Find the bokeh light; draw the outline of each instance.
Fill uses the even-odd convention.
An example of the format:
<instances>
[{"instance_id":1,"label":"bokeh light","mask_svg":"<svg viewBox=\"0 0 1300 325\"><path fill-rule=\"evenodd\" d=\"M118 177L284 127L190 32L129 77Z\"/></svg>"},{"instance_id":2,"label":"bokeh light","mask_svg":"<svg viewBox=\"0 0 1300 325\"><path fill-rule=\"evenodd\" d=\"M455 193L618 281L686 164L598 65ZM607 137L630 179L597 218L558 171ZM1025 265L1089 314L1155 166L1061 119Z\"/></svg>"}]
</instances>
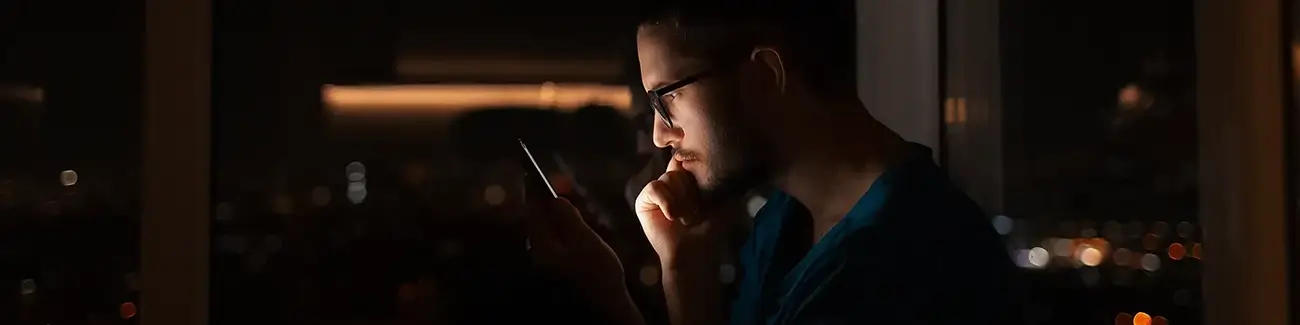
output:
<instances>
[{"instance_id":1,"label":"bokeh light","mask_svg":"<svg viewBox=\"0 0 1300 325\"><path fill-rule=\"evenodd\" d=\"M1151 325L1152 319L1150 315L1144 312L1137 312L1133 317L1132 325Z\"/></svg>"},{"instance_id":2,"label":"bokeh light","mask_svg":"<svg viewBox=\"0 0 1300 325\"><path fill-rule=\"evenodd\" d=\"M660 271L656 266L652 265L647 265L642 267L639 273L639 278L642 284L646 286L653 286L657 284L660 280Z\"/></svg>"},{"instance_id":3,"label":"bokeh light","mask_svg":"<svg viewBox=\"0 0 1300 325\"><path fill-rule=\"evenodd\" d=\"M1103 253L1096 248L1092 247L1086 247L1081 250L1079 257L1079 261L1083 264L1087 266L1094 267L1100 264L1103 258Z\"/></svg>"},{"instance_id":4,"label":"bokeh light","mask_svg":"<svg viewBox=\"0 0 1300 325\"><path fill-rule=\"evenodd\" d=\"M1014 229L1014 221L1010 218L1004 215L997 215L992 219L992 223L994 228L999 234L1003 235L1007 235L1011 233Z\"/></svg>"},{"instance_id":5,"label":"bokeh light","mask_svg":"<svg viewBox=\"0 0 1300 325\"><path fill-rule=\"evenodd\" d=\"M130 319L137 315L138 310L136 305L132 302L126 302L121 304L119 308L119 314L122 319Z\"/></svg>"},{"instance_id":6,"label":"bokeh light","mask_svg":"<svg viewBox=\"0 0 1300 325\"><path fill-rule=\"evenodd\" d=\"M1156 235L1157 237L1162 238L1167 238L1169 234L1170 230L1168 223L1162 222L1157 222L1152 225L1152 233Z\"/></svg>"},{"instance_id":7,"label":"bokeh light","mask_svg":"<svg viewBox=\"0 0 1300 325\"><path fill-rule=\"evenodd\" d=\"M484 189L484 193L483 195L485 202L491 205L499 205L504 202L506 197L506 193L503 187L499 185L490 185Z\"/></svg>"},{"instance_id":8,"label":"bokeh light","mask_svg":"<svg viewBox=\"0 0 1300 325\"><path fill-rule=\"evenodd\" d=\"M1129 266L1133 258L1131 251L1125 248L1119 248L1112 254L1112 259L1117 266Z\"/></svg>"},{"instance_id":9,"label":"bokeh light","mask_svg":"<svg viewBox=\"0 0 1300 325\"><path fill-rule=\"evenodd\" d=\"M346 166L346 177L349 182L358 182L366 180L366 166L362 163L358 161L353 161Z\"/></svg>"},{"instance_id":10,"label":"bokeh light","mask_svg":"<svg viewBox=\"0 0 1300 325\"><path fill-rule=\"evenodd\" d=\"M1120 313L1116 315L1114 322L1115 325L1131 325L1133 322L1133 316L1129 314L1125 313Z\"/></svg>"},{"instance_id":11,"label":"bokeh light","mask_svg":"<svg viewBox=\"0 0 1300 325\"><path fill-rule=\"evenodd\" d=\"M1143 238L1142 242L1143 248L1149 251L1154 251L1160 248L1160 237L1153 233L1147 233Z\"/></svg>"},{"instance_id":12,"label":"bokeh light","mask_svg":"<svg viewBox=\"0 0 1300 325\"><path fill-rule=\"evenodd\" d=\"M351 203L356 204L360 204L364 202L368 195L368 190L365 181L358 181L349 183L347 193L347 197Z\"/></svg>"},{"instance_id":13,"label":"bokeh light","mask_svg":"<svg viewBox=\"0 0 1300 325\"><path fill-rule=\"evenodd\" d=\"M72 170L65 170L60 173L60 183L64 186L71 186L76 185L79 179L79 176L76 171Z\"/></svg>"},{"instance_id":14,"label":"bokeh light","mask_svg":"<svg viewBox=\"0 0 1300 325\"><path fill-rule=\"evenodd\" d=\"M25 279L20 282L20 293L23 295L30 295L36 293L37 286L35 280L28 278L30 279Z\"/></svg>"},{"instance_id":15,"label":"bokeh light","mask_svg":"<svg viewBox=\"0 0 1300 325\"><path fill-rule=\"evenodd\" d=\"M1154 272L1158 271L1161 267L1161 259L1157 255L1148 253L1142 256L1140 263L1141 268L1145 270L1150 272Z\"/></svg>"},{"instance_id":16,"label":"bokeh light","mask_svg":"<svg viewBox=\"0 0 1300 325\"><path fill-rule=\"evenodd\" d=\"M316 186L311 192L311 198L312 204L319 207L323 207L329 204L332 194L329 188L325 186Z\"/></svg>"},{"instance_id":17,"label":"bokeh light","mask_svg":"<svg viewBox=\"0 0 1300 325\"><path fill-rule=\"evenodd\" d=\"M725 284L730 284L735 281L736 275L736 269L734 265L728 264L721 265L719 273L720 281Z\"/></svg>"},{"instance_id":18,"label":"bokeh light","mask_svg":"<svg viewBox=\"0 0 1300 325\"><path fill-rule=\"evenodd\" d=\"M1039 247L1035 247L1029 251L1028 256L1028 261L1030 266L1037 268L1042 268L1047 266L1050 261L1051 255L1045 248Z\"/></svg>"},{"instance_id":19,"label":"bokeh light","mask_svg":"<svg viewBox=\"0 0 1300 325\"><path fill-rule=\"evenodd\" d=\"M755 195L749 199L746 205L746 209L749 216L754 217L765 205L767 203L767 199L763 196Z\"/></svg>"},{"instance_id":20,"label":"bokeh light","mask_svg":"<svg viewBox=\"0 0 1300 325\"><path fill-rule=\"evenodd\" d=\"M1194 233L1195 229L1191 223L1185 221L1179 223L1176 227L1176 231L1179 237L1189 239L1191 239Z\"/></svg>"},{"instance_id":21,"label":"bokeh light","mask_svg":"<svg viewBox=\"0 0 1300 325\"><path fill-rule=\"evenodd\" d=\"M1178 243L1172 243L1167 249L1168 256L1173 260L1177 261L1183 259L1186 252L1186 248L1182 244Z\"/></svg>"}]
</instances>

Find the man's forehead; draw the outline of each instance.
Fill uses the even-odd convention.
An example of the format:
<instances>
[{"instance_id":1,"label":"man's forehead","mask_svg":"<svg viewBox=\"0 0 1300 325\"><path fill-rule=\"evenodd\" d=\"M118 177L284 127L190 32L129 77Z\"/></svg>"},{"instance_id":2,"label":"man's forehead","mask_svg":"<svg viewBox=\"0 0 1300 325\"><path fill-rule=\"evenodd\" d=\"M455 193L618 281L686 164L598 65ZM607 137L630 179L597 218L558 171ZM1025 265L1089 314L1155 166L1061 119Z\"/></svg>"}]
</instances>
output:
<instances>
[{"instance_id":1,"label":"man's forehead","mask_svg":"<svg viewBox=\"0 0 1300 325\"><path fill-rule=\"evenodd\" d=\"M682 46L681 42L676 41L670 33L649 31L643 28L638 34L637 42L638 56L643 84L646 90L656 89L676 81L703 68L704 62L689 55Z\"/></svg>"}]
</instances>

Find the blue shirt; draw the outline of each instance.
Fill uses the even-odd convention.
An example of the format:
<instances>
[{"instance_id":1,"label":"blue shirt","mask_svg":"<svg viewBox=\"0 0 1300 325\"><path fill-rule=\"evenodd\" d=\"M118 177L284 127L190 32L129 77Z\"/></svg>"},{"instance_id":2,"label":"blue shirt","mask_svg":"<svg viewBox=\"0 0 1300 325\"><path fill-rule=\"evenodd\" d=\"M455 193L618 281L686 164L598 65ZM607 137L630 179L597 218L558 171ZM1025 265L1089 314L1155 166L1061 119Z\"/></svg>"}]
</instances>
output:
<instances>
[{"instance_id":1,"label":"blue shirt","mask_svg":"<svg viewBox=\"0 0 1300 325\"><path fill-rule=\"evenodd\" d=\"M1011 278L1014 269L1002 241L977 205L953 185L944 172L932 162L930 149L911 143L911 156L905 163L892 167L879 177L843 219L806 251L794 247L807 246L809 228L804 227L810 218L807 208L787 194L776 192L767 195L768 202L755 216L753 233L740 252L741 276L738 295L733 304L731 325L824 324L1014 324Z\"/></svg>"}]
</instances>

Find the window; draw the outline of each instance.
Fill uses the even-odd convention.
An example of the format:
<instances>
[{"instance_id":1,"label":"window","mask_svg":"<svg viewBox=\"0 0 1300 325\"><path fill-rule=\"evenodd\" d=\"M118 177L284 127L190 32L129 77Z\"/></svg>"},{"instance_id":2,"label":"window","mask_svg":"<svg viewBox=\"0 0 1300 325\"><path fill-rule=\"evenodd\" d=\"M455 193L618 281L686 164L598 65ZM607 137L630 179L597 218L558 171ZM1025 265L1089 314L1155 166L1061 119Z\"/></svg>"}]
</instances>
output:
<instances>
[{"instance_id":1,"label":"window","mask_svg":"<svg viewBox=\"0 0 1300 325\"><path fill-rule=\"evenodd\" d=\"M1027 315L1028 323L1135 324L1139 322L1199 324L1202 318L1201 275L1204 226L1198 217L1198 140L1196 86L1197 67L1192 1L1149 1L1129 3L1073 3L1012 0L995 2L948 1L946 5L944 133L946 163L957 181L992 214L995 227L1005 235L1009 250L1029 285Z\"/></svg>"},{"instance_id":2,"label":"window","mask_svg":"<svg viewBox=\"0 0 1300 325\"><path fill-rule=\"evenodd\" d=\"M0 73L0 163L0 266L0 285L7 289L0 297L0 323L24 324L69 323L135 323L140 294L140 239L142 159L141 154L143 21L138 18L143 9L139 1L86 3L73 12L62 5L39 1L10 1L0 6ZM100 26L96 29L66 28L70 24Z\"/></svg>"},{"instance_id":3,"label":"window","mask_svg":"<svg viewBox=\"0 0 1300 325\"><path fill-rule=\"evenodd\" d=\"M625 258L629 286L642 302L653 300L654 284L642 284L639 273L649 246L631 239L644 238L622 195L623 184L636 170L629 110L633 98L628 32L598 18L533 20L468 3L425 8L421 1L404 2L401 12L385 6L393 2L335 1L288 8L269 8L256 1L218 2L215 16L213 85L212 306L213 324L241 324L272 319L306 324L341 322L506 323L527 319L581 322L594 313L572 303L580 299L553 288L529 267L521 220L526 209L524 178L533 166L525 164L516 138L524 138L560 193L590 193L579 205ZM531 17L562 17L563 7L533 11Z\"/></svg>"}]
</instances>

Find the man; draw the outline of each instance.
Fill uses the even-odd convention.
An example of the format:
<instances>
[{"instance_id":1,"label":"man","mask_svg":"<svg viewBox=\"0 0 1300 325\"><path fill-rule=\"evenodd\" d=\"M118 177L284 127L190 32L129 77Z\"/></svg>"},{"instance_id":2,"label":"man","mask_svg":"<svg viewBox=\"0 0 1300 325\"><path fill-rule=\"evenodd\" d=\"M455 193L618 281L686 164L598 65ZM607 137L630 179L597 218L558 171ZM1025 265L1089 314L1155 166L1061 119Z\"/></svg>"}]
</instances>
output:
<instances>
[{"instance_id":1,"label":"man","mask_svg":"<svg viewBox=\"0 0 1300 325\"><path fill-rule=\"evenodd\" d=\"M933 162L930 149L908 142L871 117L855 95L853 70L827 63L852 54L852 45L836 49L824 29L832 19L806 15L806 10L757 1L721 5L668 6L672 9L639 25L637 39L642 79L658 119L653 131L654 145L674 150L665 172L639 192L634 207L646 234L659 257L670 321L674 324L842 324L1011 324L1011 264L1000 240L978 207L954 186ZM555 205L565 212L537 221L533 236L546 240L548 247L536 251L541 260L565 267L578 277L592 300L622 323L635 324L642 321L620 281L617 261L562 200ZM740 291L736 300L726 301L718 276L719 253L734 219L716 211L753 189L769 189L767 205L754 217L753 233L741 252Z\"/></svg>"}]
</instances>

